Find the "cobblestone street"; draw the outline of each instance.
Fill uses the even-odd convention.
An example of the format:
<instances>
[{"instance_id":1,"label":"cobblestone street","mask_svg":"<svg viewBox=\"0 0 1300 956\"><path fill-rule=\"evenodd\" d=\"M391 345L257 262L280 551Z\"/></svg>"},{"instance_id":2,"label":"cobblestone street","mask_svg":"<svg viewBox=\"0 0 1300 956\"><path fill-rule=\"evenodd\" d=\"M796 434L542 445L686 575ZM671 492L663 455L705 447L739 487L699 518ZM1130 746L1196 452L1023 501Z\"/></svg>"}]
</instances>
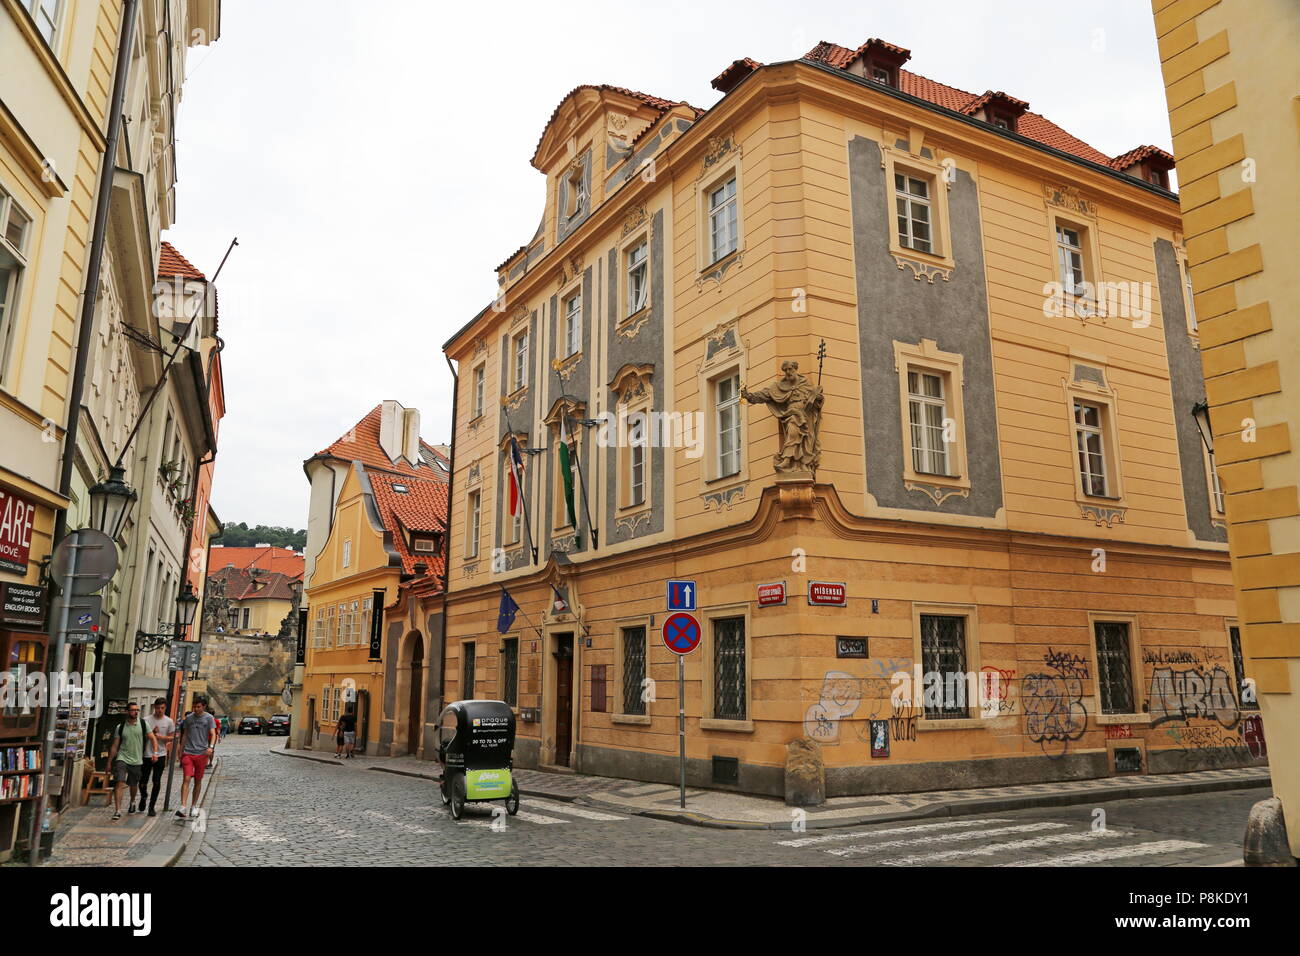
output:
<instances>
[{"instance_id":1,"label":"cobblestone street","mask_svg":"<svg viewBox=\"0 0 1300 956\"><path fill-rule=\"evenodd\" d=\"M1229 865L1240 861L1242 832L1248 809L1266 793L1258 789L1104 803L1104 829L1089 805L804 832L709 829L614 812L580 803L524 796L519 816L506 819L505 830L493 830L491 810L471 806L462 822L451 821L429 780L378 772L360 772L271 753L281 742L253 736L230 738L221 745L221 763L203 832L196 833L179 864L204 866L319 865L604 865L635 866L730 865L764 866L1055 865Z\"/></svg>"}]
</instances>

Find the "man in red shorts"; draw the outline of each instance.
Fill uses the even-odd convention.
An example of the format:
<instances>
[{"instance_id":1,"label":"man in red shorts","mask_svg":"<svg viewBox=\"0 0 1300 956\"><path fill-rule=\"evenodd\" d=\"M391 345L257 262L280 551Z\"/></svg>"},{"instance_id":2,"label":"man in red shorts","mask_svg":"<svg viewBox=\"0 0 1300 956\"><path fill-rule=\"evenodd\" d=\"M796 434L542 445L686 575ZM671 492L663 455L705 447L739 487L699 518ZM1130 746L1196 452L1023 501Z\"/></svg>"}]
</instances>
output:
<instances>
[{"instance_id":1,"label":"man in red shorts","mask_svg":"<svg viewBox=\"0 0 1300 956\"><path fill-rule=\"evenodd\" d=\"M180 734L182 740L181 755L181 764L183 771L180 806L175 816L182 819L196 815L203 777L214 750L217 730L215 718L207 712L207 700L201 696L195 696L192 712L186 716L181 725ZM191 782L193 782L193 809L190 797Z\"/></svg>"}]
</instances>

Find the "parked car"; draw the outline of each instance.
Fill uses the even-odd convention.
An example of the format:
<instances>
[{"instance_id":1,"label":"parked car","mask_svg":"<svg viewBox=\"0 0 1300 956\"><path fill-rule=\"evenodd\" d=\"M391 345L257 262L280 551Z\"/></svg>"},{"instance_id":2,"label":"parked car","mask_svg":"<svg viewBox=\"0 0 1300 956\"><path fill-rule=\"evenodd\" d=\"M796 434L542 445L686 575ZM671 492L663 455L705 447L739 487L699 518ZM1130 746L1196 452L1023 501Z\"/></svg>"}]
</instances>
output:
<instances>
[{"instance_id":1,"label":"parked car","mask_svg":"<svg viewBox=\"0 0 1300 956\"><path fill-rule=\"evenodd\" d=\"M265 730L266 735L283 735L288 736L290 732L291 719L290 715L280 714L273 714L270 718Z\"/></svg>"},{"instance_id":2,"label":"parked car","mask_svg":"<svg viewBox=\"0 0 1300 956\"><path fill-rule=\"evenodd\" d=\"M240 722L238 730L239 734L263 734L265 727L265 719L259 716L245 716Z\"/></svg>"}]
</instances>

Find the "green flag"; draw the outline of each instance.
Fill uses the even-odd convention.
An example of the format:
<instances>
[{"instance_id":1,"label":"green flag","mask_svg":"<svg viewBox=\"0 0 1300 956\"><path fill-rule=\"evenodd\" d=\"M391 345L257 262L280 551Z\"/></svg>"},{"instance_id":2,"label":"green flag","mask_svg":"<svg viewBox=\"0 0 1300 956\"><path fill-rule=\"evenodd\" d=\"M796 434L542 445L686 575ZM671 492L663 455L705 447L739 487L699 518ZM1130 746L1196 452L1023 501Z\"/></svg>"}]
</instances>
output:
<instances>
[{"instance_id":1,"label":"green flag","mask_svg":"<svg viewBox=\"0 0 1300 956\"><path fill-rule=\"evenodd\" d=\"M569 524L577 531L578 525L576 516L573 477L573 469L570 450L563 416L561 416L560 428L561 436L559 451L559 461L564 490L564 496Z\"/></svg>"}]
</instances>

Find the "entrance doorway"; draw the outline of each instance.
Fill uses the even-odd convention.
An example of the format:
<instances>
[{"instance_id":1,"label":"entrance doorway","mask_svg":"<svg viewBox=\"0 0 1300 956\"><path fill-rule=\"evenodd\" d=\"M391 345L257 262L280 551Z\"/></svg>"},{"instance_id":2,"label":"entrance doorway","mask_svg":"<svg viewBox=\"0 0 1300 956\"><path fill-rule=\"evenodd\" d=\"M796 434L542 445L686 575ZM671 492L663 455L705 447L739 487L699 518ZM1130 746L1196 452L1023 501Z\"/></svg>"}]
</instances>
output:
<instances>
[{"instance_id":1,"label":"entrance doorway","mask_svg":"<svg viewBox=\"0 0 1300 956\"><path fill-rule=\"evenodd\" d=\"M423 642L417 638L412 649L410 668L410 687L407 738L408 752L412 755L418 755L421 737L423 682Z\"/></svg>"},{"instance_id":2,"label":"entrance doorway","mask_svg":"<svg viewBox=\"0 0 1300 956\"><path fill-rule=\"evenodd\" d=\"M305 749L315 749L319 729L317 724L316 701L316 697L308 697L308 712L305 739Z\"/></svg>"},{"instance_id":3,"label":"entrance doorway","mask_svg":"<svg viewBox=\"0 0 1300 956\"><path fill-rule=\"evenodd\" d=\"M555 743L554 762L561 766L569 766L572 743L573 679L573 633L554 634L554 647L553 656L556 662L555 695Z\"/></svg>"}]
</instances>

